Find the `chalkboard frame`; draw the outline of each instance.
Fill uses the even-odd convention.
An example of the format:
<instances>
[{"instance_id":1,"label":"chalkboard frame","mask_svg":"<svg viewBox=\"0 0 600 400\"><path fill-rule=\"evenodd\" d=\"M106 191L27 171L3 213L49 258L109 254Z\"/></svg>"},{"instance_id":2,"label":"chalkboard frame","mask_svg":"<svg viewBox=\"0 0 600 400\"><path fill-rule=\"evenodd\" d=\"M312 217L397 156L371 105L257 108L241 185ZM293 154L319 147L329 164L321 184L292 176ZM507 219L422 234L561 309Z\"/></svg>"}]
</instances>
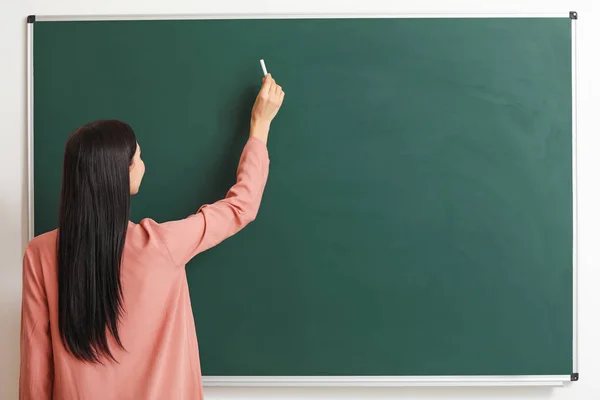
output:
<instances>
[{"instance_id":1,"label":"chalkboard frame","mask_svg":"<svg viewBox=\"0 0 600 400\"><path fill-rule=\"evenodd\" d=\"M578 272L577 151L577 76L576 24L578 13L574 11L559 13L502 13L438 14L434 13L390 14L347 13L335 14L210 14L134 15L53 15L43 16L31 15L26 18L27 26L27 81L26 88L27 106L26 110L27 170L27 240L34 238L34 176L33 172L34 150L33 146L34 128L33 42L34 25L36 21L52 22L57 21L195 20L256 19L328 19L347 18L351 19L366 18L536 18L569 18L571 23L572 107L572 160L573 220L573 374L567 375L492 376L304 376L205 376L202 383L206 386L236 386L247 387L251 386L286 387L313 386L385 387L416 386L562 386L566 383L579 380L578 365L577 315L578 302Z\"/></svg>"}]
</instances>

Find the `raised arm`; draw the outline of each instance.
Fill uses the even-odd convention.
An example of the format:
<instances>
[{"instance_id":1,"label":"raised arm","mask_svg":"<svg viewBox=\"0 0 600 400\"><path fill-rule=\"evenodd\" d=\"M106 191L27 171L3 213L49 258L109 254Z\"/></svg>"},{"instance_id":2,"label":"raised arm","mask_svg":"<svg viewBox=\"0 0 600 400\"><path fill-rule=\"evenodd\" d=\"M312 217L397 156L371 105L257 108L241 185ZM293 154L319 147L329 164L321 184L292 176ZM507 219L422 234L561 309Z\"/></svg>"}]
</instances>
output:
<instances>
[{"instance_id":1,"label":"raised arm","mask_svg":"<svg viewBox=\"0 0 600 400\"><path fill-rule=\"evenodd\" d=\"M263 80L263 84L253 107L251 121L250 137L242 153L238 167L236 184L230 189L224 199L209 205L202 206L196 214L182 220L159 224L147 219L141 223L150 234L155 233L167 248L173 262L177 265L184 265L197 254L214 246L238 232L256 218L259 209L267 179L269 167L269 158L266 145L270 129L271 122L276 115L283 101L284 93L281 88L269 74Z\"/></svg>"}]
</instances>

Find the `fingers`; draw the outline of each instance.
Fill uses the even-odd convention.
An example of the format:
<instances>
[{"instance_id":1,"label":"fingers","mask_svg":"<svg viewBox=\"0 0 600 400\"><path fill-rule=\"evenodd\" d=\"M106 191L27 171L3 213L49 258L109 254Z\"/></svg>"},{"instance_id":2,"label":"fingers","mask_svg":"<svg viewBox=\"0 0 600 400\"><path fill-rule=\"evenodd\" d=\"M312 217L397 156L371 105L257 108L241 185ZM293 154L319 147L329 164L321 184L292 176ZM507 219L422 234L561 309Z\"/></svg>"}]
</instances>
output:
<instances>
[{"instance_id":1,"label":"fingers","mask_svg":"<svg viewBox=\"0 0 600 400\"><path fill-rule=\"evenodd\" d=\"M274 79L273 79L269 90L269 94L270 98L272 95L273 97L276 96L277 91L279 87Z\"/></svg>"},{"instance_id":2,"label":"fingers","mask_svg":"<svg viewBox=\"0 0 600 400\"><path fill-rule=\"evenodd\" d=\"M267 74L267 76L263 78L263 84L260 92L264 95L268 95L271 91L271 87L274 86L274 81L271 76L271 74Z\"/></svg>"},{"instance_id":3,"label":"fingers","mask_svg":"<svg viewBox=\"0 0 600 400\"><path fill-rule=\"evenodd\" d=\"M272 74L267 74L263 79L263 83L260 92L260 94L265 100L268 99L271 101L281 104L285 95L281 86L278 85L271 75Z\"/></svg>"}]
</instances>

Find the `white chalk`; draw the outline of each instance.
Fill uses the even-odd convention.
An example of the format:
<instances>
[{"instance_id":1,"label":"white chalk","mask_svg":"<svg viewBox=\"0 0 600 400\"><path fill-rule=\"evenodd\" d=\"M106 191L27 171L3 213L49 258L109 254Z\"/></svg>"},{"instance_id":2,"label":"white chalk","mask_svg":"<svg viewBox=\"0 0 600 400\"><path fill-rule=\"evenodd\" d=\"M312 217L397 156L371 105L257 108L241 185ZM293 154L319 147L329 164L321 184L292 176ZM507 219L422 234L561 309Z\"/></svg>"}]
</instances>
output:
<instances>
[{"instance_id":1,"label":"white chalk","mask_svg":"<svg viewBox=\"0 0 600 400\"><path fill-rule=\"evenodd\" d=\"M268 74L265 63L263 59L262 60L261 58L260 63L265 77Z\"/></svg>"}]
</instances>

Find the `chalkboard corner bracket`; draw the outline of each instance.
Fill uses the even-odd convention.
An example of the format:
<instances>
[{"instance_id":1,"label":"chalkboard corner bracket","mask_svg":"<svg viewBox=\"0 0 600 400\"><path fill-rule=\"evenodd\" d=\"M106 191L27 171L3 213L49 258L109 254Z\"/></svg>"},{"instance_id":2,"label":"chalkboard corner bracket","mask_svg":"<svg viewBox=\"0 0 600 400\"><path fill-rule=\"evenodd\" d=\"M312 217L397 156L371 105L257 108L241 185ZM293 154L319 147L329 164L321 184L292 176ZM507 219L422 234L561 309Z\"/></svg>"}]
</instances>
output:
<instances>
[{"instance_id":1,"label":"chalkboard corner bracket","mask_svg":"<svg viewBox=\"0 0 600 400\"><path fill-rule=\"evenodd\" d=\"M569 13L569 17L571 20L575 20L578 19L578 13L575 11L570 11Z\"/></svg>"},{"instance_id":2,"label":"chalkboard corner bracket","mask_svg":"<svg viewBox=\"0 0 600 400\"><path fill-rule=\"evenodd\" d=\"M580 380L579 379L579 373L572 373L571 376L571 380L572 382Z\"/></svg>"},{"instance_id":3,"label":"chalkboard corner bracket","mask_svg":"<svg viewBox=\"0 0 600 400\"><path fill-rule=\"evenodd\" d=\"M28 24L33 23L35 22L36 18L36 16L34 15L30 15L28 16L27 17L27 22Z\"/></svg>"}]
</instances>

